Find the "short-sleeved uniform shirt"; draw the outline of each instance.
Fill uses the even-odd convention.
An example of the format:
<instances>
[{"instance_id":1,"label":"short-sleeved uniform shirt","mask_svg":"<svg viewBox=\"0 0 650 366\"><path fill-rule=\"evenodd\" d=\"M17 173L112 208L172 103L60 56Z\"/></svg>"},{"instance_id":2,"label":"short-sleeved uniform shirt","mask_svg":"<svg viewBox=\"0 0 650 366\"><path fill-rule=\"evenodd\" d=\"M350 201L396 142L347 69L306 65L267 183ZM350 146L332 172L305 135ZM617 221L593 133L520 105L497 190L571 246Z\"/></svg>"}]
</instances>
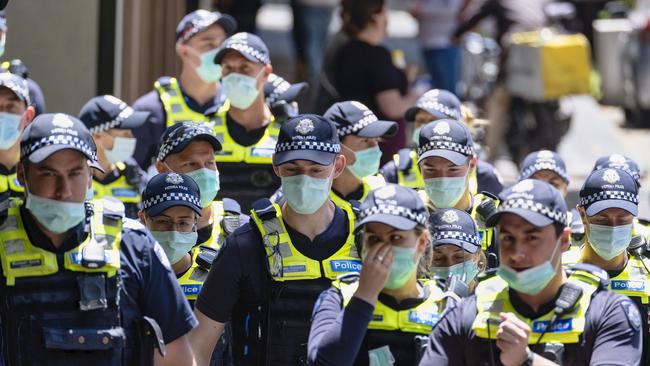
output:
<instances>
[{"instance_id":1,"label":"short-sleeved uniform shirt","mask_svg":"<svg viewBox=\"0 0 650 366\"><path fill-rule=\"evenodd\" d=\"M151 114L147 122L133 130L133 135L137 138L138 142L134 153L134 157L142 169L147 170L155 156L160 139L166 127L167 119L166 113L159 95L155 89L138 98L134 103L132 107L136 110L150 112ZM204 114L210 110L215 110L223 104L225 100L225 96L221 93L221 89L218 89L213 99L204 104L200 104L195 100L184 92L178 80L181 92L188 107L193 111Z\"/></svg>"},{"instance_id":2,"label":"short-sleeved uniform shirt","mask_svg":"<svg viewBox=\"0 0 650 366\"><path fill-rule=\"evenodd\" d=\"M195 305L197 309L210 318L217 322L224 323L228 321L234 309L259 305L265 302L263 295L270 281L270 275L267 270L266 255L261 236L253 221L241 227L228 237L217 258L213 264ZM285 222L288 234L293 244L300 253L315 260L324 260L333 255L345 242L348 236L349 225L347 215L340 208L336 207L333 219L325 231L315 237L313 241L304 235L292 228ZM239 326L233 323L233 327Z\"/></svg>"},{"instance_id":3,"label":"short-sleeved uniform shirt","mask_svg":"<svg viewBox=\"0 0 650 366\"><path fill-rule=\"evenodd\" d=\"M638 365L641 357L641 345L640 314L629 308L635 306L628 298L610 291L598 291L592 298L586 317L585 329L578 344L565 344L563 359L565 365ZM419 365L490 365L490 352L489 341L477 337L472 329L472 325L477 313L476 297L472 296L462 300L458 305L441 318L430 335L428 347ZM536 312L520 299L514 291L510 290L510 299L517 312L531 319L536 318L554 309L555 299L544 305ZM494 365L500 365L499 357L500 352L495 340L491 341L494 358ZM634 314L637 319L631 319Z\"/></svg>"},{"instance_id":4,"label":"short-sleeved uniform shirt","mask_svg":"<svg viewBox=\"0 0 650 366\"><path fill-rule=\"evenodd\" d=\"M165 343L169 343L186 334L198 324L179 286L162 249L141 224L134 220L124 219L123 223L122 240L120 244L120 269L118 273L122 278L122 285L119 304L122 317L122 324L127 325L140 320L144 315L156 320L161 329ZM28 236L32 244L54 253L61 254L74 248L82 242L88 234L84 229L84 222L74 228L69 230L62 246L57 249L52 243L49 238L41 232L32 216L23 206L20 210ZM4 287L0 285L0 298L4 298L2 291ZM5 282L4 276L0 275L0 281Z\"/></svg>"},{"instance_id":5,"label":"short-sleeved uniform shirt","mask_svg":"<svg viewBox=\"0 0 650 366\"><path fill-rule=\"evenodd\" d=\"M503 187L500 176L492 165L486 162L479 160L476 168L478 188L478 192L487 192L497 196L503 189ZM392 159L381 168L381 174L385 177L386 182L398 184L397 168L394 161ZM410 169L418 169L418 167L413 167Z\"/></svg>"}]
</instances>

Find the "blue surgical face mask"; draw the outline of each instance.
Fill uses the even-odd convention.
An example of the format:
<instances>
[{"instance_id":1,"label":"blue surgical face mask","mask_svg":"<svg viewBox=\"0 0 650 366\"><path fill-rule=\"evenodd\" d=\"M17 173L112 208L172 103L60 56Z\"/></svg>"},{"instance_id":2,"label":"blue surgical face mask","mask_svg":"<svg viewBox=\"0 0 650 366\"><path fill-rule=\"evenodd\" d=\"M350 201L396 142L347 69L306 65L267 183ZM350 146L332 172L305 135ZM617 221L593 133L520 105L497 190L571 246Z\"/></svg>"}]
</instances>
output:
<instances>
[{"instance_id":1,"label":"blue surgical face mask","mask_svg":"<svg viewBox=\"0 0 650 366\"><path fill-rule=\"evenodd\" d=\"M393 260L389 276L384 286L387 289L396 289L400 288L406 284L416 271L416 265L415 258L416 248L405 248L394 246L392 246L393 254Z\"/></svg>"},{"instance_id":2,"label":"blue surgical face mask","mask_svg":"<svg viewBox=\"0 0 650 366\"><path fill-rule=\"evenodd\" d=\"M469 285L476 277L480 273L477 263L472 260L466 260L468 261L461 262L448 267L432 267L431 272L432 276L442 279L447 279L451 276L455 276L459 278L464 280L465 283Z\"/></svg>"},{"instance_id":3,"label":"blue surgical face mask","mask_svg":"<svg viewBox=\"0 0 650 366\"><path fill-rule=\"evenodd\" d=\"M26 191L27 196L25 206L32 214L40 224L41 224L48 230L56 234L60 234L65 232L81 223L85 217L85 206L84 202L67 202L49 199L32 194Z\"/></svg>"},{"instance_id":4,"label":"blue surgical face mask","mask_svg":"<svg viewBox=\"0 0 650 366\"><path fill-rule=\"evenodd\" d=\"M555 275L556 271L551 262L556 252L560 245L557 243L550 258L542 264L519 272L507 266L502 262L497 271L497 273L509 286L511 288L519 292L530 295L535 295L541 292L548 284Z\"/></svg>"},{"instance_id":5,"label":"blue surgical face mask","mask_svg":"<svg viewBox=\"0 0 650 366\"><path fill-rule=\"evenodd\" d=\"M412 140L415 144L417 147L419 144L419 136L421 129L421 127L420 127L413 129Z\"/></svg>"},{"instance_id":6,"label":"blue surgical face mask","mask_svg":"<svg viewBox=\"0 0 650 366\"><path fill-rule=\"evenodd\" d=\"M633 224L617 226L606 226L593 224L589 223L588 240L591 246L596 253L605 260L610 260L624 252L627 248L632 238Z\"/></svg>"},{"instance_id":7,"label":"blue surgical face mask","mask_svg":"<svg viewBox=\"0 0 650 366\"><path fill-rule=\"evenodd\" d=\"M114 164L125 161L131 157L135 151L137 140L136 142L136 138L124 137L115 137L113 144L113 148L104 150L107 160L112 164Z\"/></svg>"},{"instance_id":8,"label":"blue surgical face mask","mask_svg":"<svg viewBox=\"0 0 650 366\"><path fill-rule=\"evenodd\" d=\"M257 80L264 70L262 69L256 77L249 76L238 73L231 73L224 77L222 81L223 92L233 106L239 109L246 109L250 107L261 91L257 87Z\"/></svg>"},{"instance_id":9,"label":"blue surgical face mask","mask_svg":"<svg viewBox=\"0 0 650 366\"><path fill-rule=\"evenodd\" d=\"M222 68L220 64L216 64L214 60L219 48L216 48L200 54L200 59L201 63L195 69L197 73L202 80L207 83L218 82L221 78L221 74Z\"/></svg>"},{"instance_id":10,"label":"blue surgical face mask","mask_svg":"<svg viewBox=\"0 0 650 366\"><path fill-rule=\"evenodd\" d=\"M377 173L379 169L380 164L380 160L382 153L378 145L370 148L358 151L355 152L355 163L347 167L357 178L363 178Z\"/></svg>"},{"instance_id":11,"label":"blue surgical face mask","mask_svg":"<svg viewBox=\"0 0 650 366\"><path fill-rule=\"evenodd\" d=\"M452 208L458 203L467 189L467 175L460 177L445 177L424 179L425 190L429 198L436 208Z\"/></svg>"},{"instance_id":12,"label":"blue surgical face mask","mask_svg":"<svg viewBox=\"0 0 650 366\"><path fill-rule=\"evenodd\" d=\"M196 182L200 189L201 205L202 208L206 208L212 203L220 188L219 174L218 171L205 168L202 168L185 174L189 176Z\"/></svg>"},{"instance_id":13,"label":"blue surgical face mask","mask_svg":"<svg viewBox=\"0 0 650 366\"><path fill-rule=\"evenodd\" d=\"M196 244L198 237L198 233L194 231L186 233L175 231L153 231L149 231L152 235L159 243L165 252L171 264L176 263L182 259L184 255L188 253Z\"/></svg>"},{"instance_id":14,"label":"blue surgical face mask","mask_svg":"<svg viewBox=\"0 0 650 366\"><path fill-rule=\"evenodd\" d=\"M299 214L312 214L325 204L329 197L331 186L331 180L328 178L323 179L319 178L314 178L307 175L295 175L297 176L281 177L282 192L292 210Z\"/></svg>"},{"instance_id":15,"label":"blue surgical face mask","mask_svg":"<svg viewBox=\"0 0 650 366\"><path fill-rule=\"evenodd\" d=\"M6 150L10 148L17 142L20 135L20 127L21 115L13 114L12 113L0 112L0 150Z\"/></svg>"}]
</instances>

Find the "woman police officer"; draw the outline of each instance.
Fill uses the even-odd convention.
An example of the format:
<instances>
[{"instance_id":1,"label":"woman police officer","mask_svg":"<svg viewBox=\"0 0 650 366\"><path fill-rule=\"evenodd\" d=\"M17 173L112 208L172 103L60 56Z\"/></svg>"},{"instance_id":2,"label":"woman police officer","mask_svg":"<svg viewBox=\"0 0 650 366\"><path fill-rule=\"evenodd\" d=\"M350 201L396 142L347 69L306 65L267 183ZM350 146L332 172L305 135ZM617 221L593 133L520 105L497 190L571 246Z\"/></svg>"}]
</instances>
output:
<instances>
[{"instance_id":1,"label":"woman police officer","mask_svg":"<svg viewBox=\"0 0 650 366\"><path fill-rule=\"evenodd\" d=\"M360 219L357 230L362 232L363 240L362 255L364 259L361 273L343 276L321 295L315 307L309 341L309 360L318 365L382 365L386 364L407 365L415 364L419 356L417 347L420 335L426 335L437 321L442 308L443 291L432 281L421 281L417 279L416 270L417 264L423 256L429 240L429 232L426 228L426 208L415 191L398 185L390 184L371 192L361 206ZM447 210L453 214L434 215L436 219L453 216L456 229L463 227L473 231L471 245L478 248L480 244L475 225L468 214L458 211L467 216L463 222L459 221L460 215L455 211ZM438 236L458 237L449 230L440 232Z\"/></svg>"}]
</instances>

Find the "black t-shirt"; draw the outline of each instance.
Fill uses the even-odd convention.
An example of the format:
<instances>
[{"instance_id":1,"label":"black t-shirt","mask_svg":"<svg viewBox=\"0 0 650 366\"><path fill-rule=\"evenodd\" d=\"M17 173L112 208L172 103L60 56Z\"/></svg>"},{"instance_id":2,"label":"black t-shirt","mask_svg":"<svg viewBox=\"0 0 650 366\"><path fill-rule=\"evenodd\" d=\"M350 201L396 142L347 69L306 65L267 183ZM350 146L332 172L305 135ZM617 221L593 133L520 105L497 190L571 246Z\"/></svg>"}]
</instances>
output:
<instances>
[{"instance_id":1,"label":"black t-shirt","mask_svg":"<svg viewBox=\"0 0 650 366\"><path fill-rule=\"evenodd\" d=\"M578 344L566 344L564 348L564 365L639 365L642 346L640 322L644 320L630 308L635 306L628 298L610 291L599 291L593 295L585 320L585 328ZM428 346L420 365L490 365L490 347L488 341L477 337L471 326L477 314L476 295L462 300L459 304L440 319L430 336ZM512 304L520 314L535 317L553 308L554 301L541 307L539 312L535 312L515 296L511 296ZM500 351L495 341L491 341L491 351L494 355L494 365L501 365L499 358ZM631 316L636 316L634 321Z\"/></svg>"},{"instance_id":2,"label":"black t-shirt","mask_svg":"<svg viewBox=\"0 0 650 366\"><path fill-rule=\"evenodd\" d=\"M376 98L378 93L396 88L403 95L407 93L408 82L404 72L394 66L389 50L382 46L374 46L359 40L351 39L339 48L334 59L333 75L333 82L339 94L340 100L355 100L364 104L369 108L381 119L387 118L379 110Z\"/></svg>"},{"instance_id":3,"label":"black t-shirt","mask_svg":"<svg viewBox=\"0 0 650 366\"><path fill-rule=\"evenodd\" d=\"M235 308L259 305L265 302L263 294L268 283L269 274L267 268L264 264L267 259L261 236L253 221L243 226L228 237L213 265L194 306L204 314L215 321L223 323L227 322ZM337 251L345 242L349 233L349 225L347 215L337 206L332 221L325 231L314 238L314 241L299 233L285 223L287 230L293 244L299 252L308 257L317 260L326 259Z\"/></svg>"}]
</instances>

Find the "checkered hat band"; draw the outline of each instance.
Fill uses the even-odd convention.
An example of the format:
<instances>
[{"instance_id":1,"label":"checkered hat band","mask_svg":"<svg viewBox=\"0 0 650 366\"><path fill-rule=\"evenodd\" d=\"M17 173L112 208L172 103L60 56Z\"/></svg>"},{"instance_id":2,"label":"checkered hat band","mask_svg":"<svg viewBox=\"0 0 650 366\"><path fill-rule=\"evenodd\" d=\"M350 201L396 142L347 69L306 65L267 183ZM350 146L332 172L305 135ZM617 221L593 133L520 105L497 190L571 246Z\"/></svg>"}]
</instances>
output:
<instances>
[{"instance_id":1,"label":"checkered hat band","mask_svg":"<svg viewBox=\"0 0 650 366\"><path fill-rule=\"evenodd\" d=\"M354 124L347 126L338 129L338 133L339 137L343 137L349 135L354 134L358 132L372 123L378 121L378 118L373 114L369 114Z\"/></svg>"},{"instance_id":2,"label":"checkered hat band","mask_svg":"<svg viewBox=\"0 0 650 366\"><path fill-rule=\"evenodd\" d=\"M186 131L181 136L176 136L173 134L166 139L161 146L158 156L158 161L162 161L175 148L183 142L187 140L191 139L198 135L203 135L208 134L216 137L212 129L204 125L197 124L191 128L186 129ZM179 130L184 128L182 126Z\"/></svg>"},{"instance_id":3,"label":"checkered hat band","mask_svg":"<svg viewBox=\"0 0 650 366\"><path fill-rule=\"evenodd\" d=\"M200 201L198 197L191 195L187 193L177 192L168 192L170 193L165 193L154 196L144 201L143 202L143 209L147 210L152 207L161 203L170 201L183 202L188 202L192 204L200 207Z\"/></svg>"},{"instance_id":4,"label":"checkered hat band","mask_svg":"<svg viewBox=\"0 0 650 366\"><path fill-rule=\"evenodd\" d=\"M276 102L281 95L286 92L290 88L291 84L285 80L284 80L273 86L275 87L266 99L267 104L272 104Z\"/></svg>"},{"instance_id":5,"label":"checkered hat band","mask_svg":"<svg viewBox=\"0 0 650 366\"><path fill-rule=\"evenodd\" d=\"M50 135L32 143L26 146L21 149L21 156L27 156L42 148L53 145L66 145L80 150L92 160L97 161L96 151L87 144L87 143L76 136L66 135Z\"/></svg>"},{"instance_id":6,"label":"checkered hat band","mask_svg":"<svg viewBox=\"0 0 650 366\"><path fill-rule=\"evenodd\" d=\"M418 157L428 151L435 150L448 150L460 153L464 155L469 156L473 155L473 146L466 146L458 143L447 141L430 141L422 147L417 148Z\"/></svg>"},{"instance_id":7,"label":"checkered hat band","mask_svg":"<svg viewBox=\"0 0 650 366\"><path fill-rule=\"evenodd\" d=\"M245 53L252 56L259 61L264 64L269 64L270 62L269 56L252 47L246 43L228 43L227 48L235 50L241 53Z\"/></svg>"},{"instance_id":8,"label":"checkered hat band","mask_svg":"<svg viewBox=\"0 0 650 366\"><path fill-rule=\"evenodd\" d=\"M131 116L134 112L133 108L127 107L122 110L114 120L106 122L91 128L88 130L93 134L98 133L109 130L118 126L125 120Z\"/></svg>"},{"instance_id":9,"label":"checkered hat band","mask_svg":"<svg viewBox=\"0 0 650 366\"><path fill-rule=\"evenodd\" d=\"M471 235L464 232L454 231L441 231L439 232L434 232L432 236L432 241L435 241L447 239L451 239L463 241L477 246L481 246L481 239L476 235Z\"/></svg>"},{"instance_id":10,"label":"checkered hat band","mask_svg":"<svg viewBox=\"0 0 650 366\"><path fill-rule=\"evenodd\" d=\"M331 153L339 154L341 149L340 144L335 144L322 142L306 141L294 141L287 143L278 143L276 146L276 153L282 152L304 150L313 150Z\"/></svg>"},{"instance_id":11,"label":"checkered hat band","mask_svg":"<svg viewBox=\"0 0 650 366\"><path fill-rule=\"evenodd\" d=\"M508 199L500 204L498 210L501 211L512 209L522 209L542 215L556 222L568 225L567 215L566 212L556 210L552 210L548 207L538 202L521 198L516 199Z\"/></svg>"},{"instance_id":12,"label":"checkered hat band","mask_svg":"<svg viewBox=\"0 0 650 366\"><path fill-rule=\"evenodd\" d=\"M590 205L596 202L607 200L622 200L630 202L634 204L638 204L638 195L630 192L622 191L601 191L594 194L589 195L585 197L581 197L579 202L581 206L585 207Z\"/></svg>"},{"instance_id":13,"label":"checkered hat band","mask_svg":"<svg viewBox=\"0 0 650 366\"><path fill-rule=\"evenodd\" d=\"M370 208L362 210L359 215L360 221L369 216L379 214L383 214L401 217L415 222L421 225L425 226L427 222L427 217L426 213L417 213L412 210L405 207L382 204L380 204Z\"/></svg>"},{"instance_id":14,"label":"checkered hat band","mask_svg":"<svg viewBox=\"0 0 650 366\"><path fill-rule=\"evenodd\" d=\"M454 108L450 108L444 104L440 103L436 100L423 100L416 104L417 107L422 109L429 110L435 110L442 113L451 118L459 120L461 116L459 111Z\"/></svg>"},{"instance_id":15,"label":"checkered hat band","mask_svg":"<svg viewBox=\"0 0 650 366\"><path fill-rule=\"evenodd\" d=\"M568 177L564 169L563 169L553 162L537 162L524 170L520 176L520 179L524 177L529 177L539 171L544 170L551 170L555 172L560 175L563 180L568 181Z\"/></svg>"}]
</instances>

